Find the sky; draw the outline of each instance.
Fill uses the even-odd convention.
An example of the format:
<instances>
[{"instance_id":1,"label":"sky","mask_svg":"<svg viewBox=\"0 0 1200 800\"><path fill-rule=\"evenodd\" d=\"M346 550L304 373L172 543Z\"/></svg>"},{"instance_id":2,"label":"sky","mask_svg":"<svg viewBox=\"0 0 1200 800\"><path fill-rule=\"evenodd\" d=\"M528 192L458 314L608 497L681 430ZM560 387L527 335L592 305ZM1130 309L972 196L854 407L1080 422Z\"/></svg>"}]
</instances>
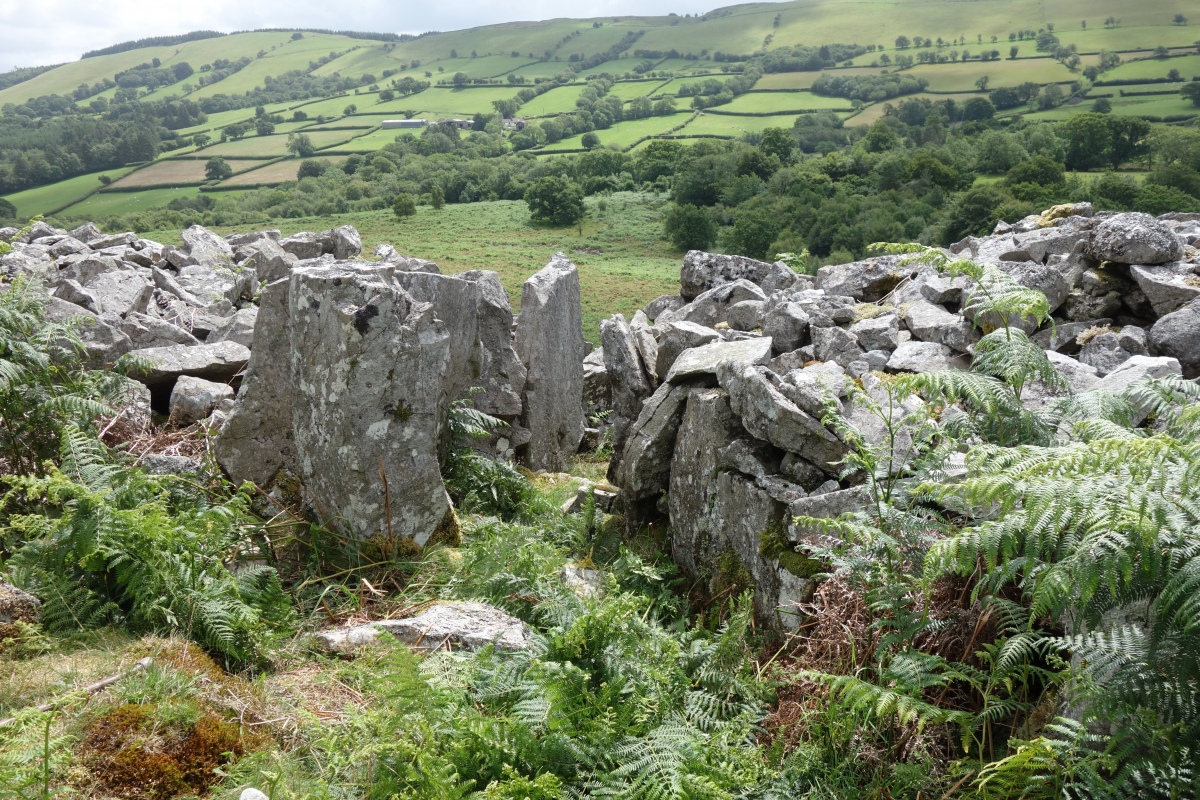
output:
<instances>
[{"instance_id":1,"label":"sky","mask_svg":"<svg viewBox=\"0 0 1200 800\"><path fill-rule=\"evenodd\" d=\"M570 4L555 0L458 0L438 2L399 0L194 0L190 2L129 0L0 0L0 73L15 67L55 64L79 59L83 52L121 42L155 36L178 34L201 29L227 32L269 27L299 27L403 33L419 33L431 30L447 31L502 22L570 17L580 18L622 15L655 15L697 13L733 3L728 0L576 0Z\"/></svg>"}]
</instances>

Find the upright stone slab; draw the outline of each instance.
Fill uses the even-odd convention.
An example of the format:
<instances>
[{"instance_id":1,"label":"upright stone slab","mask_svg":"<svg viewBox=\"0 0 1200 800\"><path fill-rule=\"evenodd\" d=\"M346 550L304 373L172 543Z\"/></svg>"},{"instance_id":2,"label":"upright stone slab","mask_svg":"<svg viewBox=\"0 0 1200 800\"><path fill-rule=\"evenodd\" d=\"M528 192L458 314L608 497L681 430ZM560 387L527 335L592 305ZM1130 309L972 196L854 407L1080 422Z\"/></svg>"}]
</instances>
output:
<instances>
[{"instance_id":1,"label":"upright stone slab","mask_svg":"<svg viewBox=\"0 0 1200 800\"><path fill-rule=\"evenodd\" d=\"M582 398L584 342L582 332L579 279L576 266L560 253L544 268L526 281L523 287L521 311L517 324L515 348L527 371L522 418L522 425L533 433L524 455L529 466L535 470L564 471L578 448L584 432L584 418Z\"/></svg>"},{"instance_id":2,"label":"upright stone slab","mask_svg":"<svg viewBox=\"0 0 1200 800\"><path fill-rule=\"evenodd\" d=\"M219 464L235 482L251 480L264 488L285 484L300 485L302 498L326 525L359 539L393 536L423 545L440 531L448 531L453 517L440 474L436 444L445 424L445 400L440 388L451 366L451 335L430 304L418 302L396 282L392 266L345 262L297 268L288 279L269 284L261 297L251 359L237 405L226 420L214 445Z\"/></svg>"},{"instance_id":3,"label":"upright stone slab","mask_svg":"<svg viewBox=\"0 0 1200 800\"><path fill-rule=\"evenodd\" d=\"M482 390L473 395L474 407L484 412L501 418L514 419L520 415L522 408L521 392L527 380L527 371L513 348L512 337L513 316L509 300L496 272L479 270L462 273L458 277L475 282L479 290L477 327L481 348L480 375L474 384Z\"/></svg>"},{"instance_id":4,"label":"upright stone slab","mask_svg":"<svg viewBox=\"0 0 1200 800\"><path fill-rule=\"evenodd\" d=\"M424 546L452 512L440 475L437 446L444 420L442 399L436 391L451 363L451 342L447 327L436 318L432 304L417 302L392 279L391 269L362 266L352 270L338 264L295 269L290 286L291 368L294 396L292 419L299 476L325 524L359 538L382 537L410 538Z\"/></svg>"},{"instance_id":5,"label":"upright stone slab","mask_svg":"<svg viewBox=\"0 0 1200 800\"><path fill-rule=\"evenodd\" d=\"M691 575L701 574L706 567L713 565L725 547L719 531L714 531L712 509L715 501L719 451L744 433L737 417L730 408L727 392L716 388L695 388L687 394L686 407L679 428L671 463L668 496L671 524L671 557Z\"/></svg>"},{"instance_id":6,"label":"upright stone slab","mask_svg":"<svg viewBox=\"0 0 1200 800\"><path fill-rule=\"evenodd\" d=\"M215 455L221 467L235 482L250 481L263 488L269 487L281 469L295 470L295 449L292 431L292 407L294 403L290 369L289 279L283 279L268 285L261 294L250 356L237 404L226 420L213 444Z\"/></svg>"},{"instance_id":7,"label":"upright stone slab","mask_svg":"<svg viewBox=\"0 0 1200 800\"><path fill-rule=\"evenodd\" d=\"M609 467L609 475L614 477L619 469L620 459L630 426L637 418L643 403L651 395L651 388L646 376L634 336L623 316L619 314L601 322L602 347L606 368L611 383L612 416L610 420L612 427L614 457Z\"/></svg>"}]
</instances>

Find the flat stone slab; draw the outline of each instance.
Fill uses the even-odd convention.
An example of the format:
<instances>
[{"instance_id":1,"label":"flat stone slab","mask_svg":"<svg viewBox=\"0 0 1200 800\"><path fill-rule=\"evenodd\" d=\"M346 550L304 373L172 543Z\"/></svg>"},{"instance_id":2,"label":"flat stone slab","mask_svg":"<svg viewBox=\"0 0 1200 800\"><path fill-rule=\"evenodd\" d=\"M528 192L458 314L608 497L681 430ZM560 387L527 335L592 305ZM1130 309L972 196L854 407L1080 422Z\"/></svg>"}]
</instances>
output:
<instances>
[{"instance_id":1,"label":"flat stone slab","mask_svg":"<svg viewBox=\"0 0 1200 800\"><path fill-rule=\"evenodd\" d=\"M196 346L178 345L133 350L133 354L149 363L145 370L139 370L135 378L151 388L170 385L180 376L187 375L217 382L229 381L245 367L250 357L249 348L232 341L225 341L214 344L205 344Z\"/></svg>"},{"instance_id":2,"label":"flat stone slab","mask_svg":"<svg viewBox=\"0 0 1200 800\"><path fill-rule=\"evenodd\" d=\"M419 615L403 619L377 621L361 626L319 633L314 637L317 648L334 653L348 653L375 640L381 631L388 633L409 646L426 650L434 650L445 646L476 651L490 644L501 650L521 650L530 647L533 632L522 621L493 606L474 602L448 602L435 605Z\"/></svg>"},{"instance_id":3,"label":"flat stone slab","mask_svg":"<svg viewBox=\"0 0 1200 800\"><path fill-rule=\"evenodd\" d=\"M724 362L748 363L762 366L769 362L772 352L772 340L769 336L759 338L727 342L721 341L686 350L676 359L666 377L666 382L671 383L705 374L716 374L718 366Z\"/></svg>"}]
</instances>

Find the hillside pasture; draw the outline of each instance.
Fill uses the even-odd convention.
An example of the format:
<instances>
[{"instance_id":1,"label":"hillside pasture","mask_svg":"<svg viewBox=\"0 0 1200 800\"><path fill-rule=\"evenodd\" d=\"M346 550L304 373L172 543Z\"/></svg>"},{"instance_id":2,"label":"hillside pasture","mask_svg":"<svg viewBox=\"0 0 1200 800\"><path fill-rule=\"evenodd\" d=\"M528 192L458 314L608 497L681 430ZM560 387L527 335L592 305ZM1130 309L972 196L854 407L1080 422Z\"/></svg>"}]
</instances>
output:
<instances>
[{"instance_id":1,"label":"hillside pasture","mask_svg":"<svg viewBox=\"0 0 1200 800\"><path fill-rule=\"evenodd\" d=\"M189 159L160 160L128 175L112 184L114 188L123 189L133 187L200 184L205 181L205 170L206 160ZM226 161L235 173L256 167L261 162L250 160L235 160L231 159Z\"/></svg>"},{"instance_id":2,"label":"hillside pasture","mask_svg":"<svg viewBox=\"0 0 1200 800\"><path fill-rule=\"evenodd\" d=\"M367 153L376 151L388 144L395 142L398 135L405 133L412 133L418 135L425 129L387 129L377 128L361 135L355 134L353 139L338 145L333 148L340 151L360 153Z\"/></svg>"},{"instance_id":3,"label":"hillside pasture","mask_svg":"<svg viewBox=\"0 0 1200 800\"><path fill-rule=\"evenodd\" d=\"M1200 75L1200 54L1182 57L1161 59L1151 58L1126 62L1101 76L1101 80L1142 80L1165 79L1170 70L1177 69L1186 82ZM1128 89L1132 87L1113 87Z\"/></svg>"},{"instance_id":4,"label":"hillside pasture","mask_svg":"<svg viewBox=\"0 0 1200 800\"><path fill-rule=\"evenodd\" d=\"M577 109L575 103L585 88L585 84L580 83L555 88L537 97L520 107L519 114L523 116L551 116L573 112Z\"/></svg>"},{"instance_id":5,"label":"hillside pasture","mask_svg":"<svg viewBox=\"0 0 1200 800\"><path fill-rule=\"evenodd\" d=\"M820 71L807 71L801 72L772 73L764 75L755 85L755 90L790 90L809 89L816 80L824 73ZM851 74L863 74L868 71L876 72L869 67L862 70L838 70L832 74L838 75Z\"/></svg>"},{"instance_id":6,"label":"hillside pasture","mask_svg":"<svg viewBox=\"0 0 1200 800\"><path fill-rule=\"evenodd\" d=\"M985 76L989 78L988 88L1014 87L1026 82L1042 84L1053 82L1067 82L1077 80L1080 76L1052 58L991 61L987 62L973 61L931 65L918 65L902 73L930 81L927 89L931 92L968 92L977 90L976 81Z\"/></svg>"},{"instance_id":7,"label":"hillside pasture","mask_svg":"<svg viewBox=\"0 0 1200 800\"><path fill-rule=\"evenodd\" d=\"M627 100L646 95L662 84L662 81L654 80L642 80L640 81L627 81L614 83L609 93Z\"/></svg>"},{"instance_id":8,"label":"hillside pasture","mask_svg":"<svg viewBox=\"0 0 1200 800\"><path fill-rule=\"evenodd\" d=\"M338 52L363 48L370 44L366 41L322 34L305 34L304 39L286 42L269 51L261 58L257 57L257 52L245 54L254 59L246 67L220 81L198 89L190 95L189 99L199 99L217 94L240 94L263 86L265 77L278 76L293 70L308 71L311 63L331 52ZM193 80L200 78L201 74L192 76Z\"/></svg>"},{"instance_id":9,"label":"hillside pasture","mask_svg":"<svg viewBox=\"0 0 1200 800\"><path fill-rule=\"evenodd\" d=\"M615 124L610 128L593 132L599 137L602 146L616 146L623 149L628 148L645 137L664 133L686 122L692 114L691 112L680 112L671 115L624 121ZM582 134L578 134L536 151L547 153L582 149Z\"/></svg>"},{"instance_id":10,"label":"hillside pasture","mask_svg":"<svg viewBox=\"0 0 1200 800\"><path fill-rule=\"evenodd\" d=\"M790 113L815 110L840 110L849 111L852 105L851 101L844 98L818 95L805 91L785 92L748 93L736 97L729 103L714 107L715 110L742 113Z\"/></svg>"},{"instance_id":11,"label":"hillside pasture","mask_svg":"<svg viewBox=\"0 0 1200 800\"><path fill-rule=\"evenodd\" d=\"M3 197L15 206L19 215L25 217L46 213L66 206L101 188L99 177L103 174L115 180L131 172L133 168L128 167L82 175L52 184L38 187L11 194Z\"/></svg>"},{"instance_id":12,"label":"hillside pasture","mask_svg":"<svg viewBox=\"0 0 1200 800\"><path fill-rule=\"evenodd\" d=\"M98 193L70 207L56 216L62 219L87 220L102 220L108 217L160 208L177 198L191 198L200 195L200 188L193 186L183 187L151 189L135 192L106 192Z\"/></svg>"},{"instance_id":13,"label":"hillside pasture","mask_svg":"<svg viewBox=\"0 0 1200 800\"><path fill-rule=\"evenodd\" d=\"M244 138L211 145L197 154L208 156L265 158L280 157L288 154L286 147L288 137L284 135L258 136L250 135ZM307 134L317 149L323 149L347 141L353 137L353 131L319 131Z\"/></svg>"},{"instance_id":14,"label":"hillside pasture","mask_svg":"<svg viewBox=\"0 0 1200 800\"><path fill-rule=\"evenodd\" d=\"M359 103L359 111L372 114L386 113L395 114L405 111L419 110L425 114L471 118L474 113L494 113L492 101L508 99L515 95L516 89L508 87L494 87L455 89L444 87L434 87L413 95L401 97L389 102L369 104Z\"/></svg>"},{"instance_id":15,"label":"hillside pasture","mask_svg":"<svg viewBox=\"0 0 1200 800\"><path fill-rule=\"evenodd\" d=\"M784 115L759 117L706 114L702 113L676 134L680 136L697 136L712 135L736 138L748 133L755 133L770 128L791 128L798 115Z\"/></svg>"},{"instance_id":16,"label":"hillside pasture","mask_svg":"<svg viewBox=\"0 0 1200 800\"><path fill-rule=\"evenodd\" d=\"M221 188L230 187L246 187L272 185L296 180L300 162L292 159L276 162L235 175L220 184ZM316 157L310 160L322 163L331 163L341 160L333 157Z\"/></svg>"}]
</instances>

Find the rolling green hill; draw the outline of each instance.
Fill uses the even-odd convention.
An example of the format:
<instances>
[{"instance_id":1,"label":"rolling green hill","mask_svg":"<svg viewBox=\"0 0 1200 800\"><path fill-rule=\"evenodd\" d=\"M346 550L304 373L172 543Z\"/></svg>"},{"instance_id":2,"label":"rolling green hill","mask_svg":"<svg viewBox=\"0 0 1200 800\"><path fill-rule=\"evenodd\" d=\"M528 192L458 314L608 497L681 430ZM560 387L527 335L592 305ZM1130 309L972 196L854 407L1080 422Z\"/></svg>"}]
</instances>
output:
<instances>
[{"instance_id":1,"label":"rolling green hill","mask_svg":"<svg viewBox=\"0 0 1200 800\"><path fill-rule=\"evenodd\" d=\"M1133 6L1120 0L1070 0L1050 5L1038 0L795 0L732 6L693 17L616 17L517 22L387 41L321 32L266 31L242 33L91 57L66 64L0 90L0 108L47 95L70 95L79 86L117 79L119 73L147 63L168 68L186 61L196 72L169 85L141 90L140 101L190 100L210 112L202 123L178 130L176 136L210 135L209 145L173 149L100 192L122 192L134 186L160 186L172 176L181 176L180 187L197 185L197 168L172 161L213 157L277 159L286 156L286 134L306 133L321 156L376 150L394 140L394 134L379 127L386 118L419 117L434 120L492 113L493 102L513 98L522 87L557 75L563 84L522 104L519 113L530 122L572 112L589 76L606 72L616 80L609 92L627 105L643 97L676 99L676 115L624 120L598 132L604 145L630 150L654 136L733 138L772 127L789 127L801 114L832 111L852 125L872 123L897 99L877 96L857 101L809 92L820 72L767 72L746 94L696 115L690 109L692 87L742 72L747 59L788 46L858 43L872 49L825 71L839 76L868 75L897 70L897 60L940 61L909 65L901 73L926 82L920 98L961 102L999 88L1060 83L1071 102L1044 110L1025 105L1000 111L1056 121L1092 107L1088 97L1111 96L1113 112L1169 121L1195 115L1198 110L1177 95L1180 84L1164 83L1175 69L1184 81L1200 76L1199 27L1172 21L1186 10L1184 0L1154 0ZM340 80L347 89L323 98L292 92L291 99L266 104L266 112L290 120L276 126L275 135L219 143L223 127L254 120L254 103L227 99L268 86L284 75ZM12 196L23 213L57 211L96 192L95 176L83 176ZM1051 27L1063 46L1074 45L1079 64L1070 68L1018 33ZM1101 48L1118 52L1125 63L1100 75L1097 87L1084 80L1083 69L1098 62ZM388 99L379 93L407 78L430 83L425 90ZM534 149L546 154L581 148L579 134ZM286 181L294 170L279 166L259 173L262 183ZM899 37L927 39L925 47L897 47ZM80 100L81 107L98 97L112 100L118 91L113 88ZM242 68L218 72L212 66L241 60ZM242 168L228 188L248 184ZM980 51L998 50L999 58L979 60Z\"/></svg>"}]
</instances>

